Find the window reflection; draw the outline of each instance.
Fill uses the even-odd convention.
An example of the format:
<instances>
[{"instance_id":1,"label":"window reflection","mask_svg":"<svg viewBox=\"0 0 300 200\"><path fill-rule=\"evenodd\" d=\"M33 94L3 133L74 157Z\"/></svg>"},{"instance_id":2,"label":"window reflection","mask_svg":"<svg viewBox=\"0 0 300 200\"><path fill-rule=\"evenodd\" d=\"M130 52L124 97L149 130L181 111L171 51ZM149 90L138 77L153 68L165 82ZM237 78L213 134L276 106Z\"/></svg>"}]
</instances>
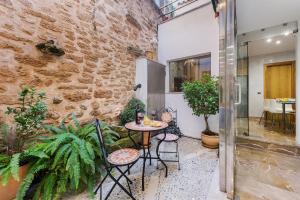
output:
<instances>
[{"instance_id":1,"label":"window reflection","mask_svg":"<svg viewBox=\"0 0 300 200\"><path fill-rule=\"evenodd\" d=\"M169 61L170 81L170 92L182 92L182 84L186 81L191 81L200 80L202 75L205 74L211 74L211 56L209 53L208 55L202 56L191 57L191 58L173 61Z\"/></svg>"}]
</instances>

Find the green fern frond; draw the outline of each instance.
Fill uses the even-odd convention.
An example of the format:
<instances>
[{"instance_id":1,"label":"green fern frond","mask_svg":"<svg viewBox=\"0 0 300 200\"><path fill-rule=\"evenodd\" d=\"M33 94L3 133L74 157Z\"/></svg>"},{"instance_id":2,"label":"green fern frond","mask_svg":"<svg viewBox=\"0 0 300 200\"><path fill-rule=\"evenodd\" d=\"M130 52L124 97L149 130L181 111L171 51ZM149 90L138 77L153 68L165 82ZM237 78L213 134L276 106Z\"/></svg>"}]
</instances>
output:
<instances>
[{"instance_id":1,"label":"green fern frond","mask_svg":"<svg viewBox=\"0 0 300 200\"><path fill-rule=\"evenodd\" d=\"M56 182L56 178L57 179L55 174L53 173L48 174L45 178L44 177L45 182L43 190L43 195L42 199L45 200L52 200L52 198L54 193L53 189L54 190Z\"/></svg>"},{"instance_id":2,"label":"green fern frond","mask_svg":"<svg viewBox=\"0 0 300 200\"><path fill-rule=\"evenodd\" d=\"M86 142L85 145L85 147L90 156L90 157L93 161L95 158L95 154L92 144L88 142Z\"/></svg>"},{"instance_id":3,"label":"green fern frond","mask_svg":"<svg viewBox=\"0 0 300 200\"><path fill-rule=\"evenodd\" d=\"M94 177L89 176L88 178L87 185L87 189L89 196L90 199L94 199L95 197L94 190L93 192L96 182L96 178Z\"/></svg>"},{"instance_id":4,"label":"green fern frond","mask_svg":"<svg viewBox=\"0 0 300 200\"><path fill-rule=\"evenodd\" d=\"M66 170L70 172L71 174L71 181L76 189L78 188L80 176L80 163L78 157L78 152L75 152L73 151L70 156L66 166Z\"/></svg>"},{"instance_id":5,"label":"green fern frond","mask_svg":"<svg viewBox=\"0 0 300 200\"><path fill-rule=\"evenodd\" d=\"M65 133L63 134L62 134L55 136L55 140L51 143L49 143L49 150L51 154L51 155L58 149L59 145L61 145L63 143L67 142L67 141L72 139L70 139L70 135L69 133Z\"/></svg>"},{"instance_id":6,"label":"green fern frond","mask_svg":"<svg viewBox=\"0 0 300 200\"><path fill-rule=\"evenodd\" d=\"M68 148L65 153L64 156L63 161L64 165L66 165L70 156L71 152L72 152L72 148Z\"/></svg>"},{"instance_id":7,"label":"green fern frond","mask_svg":"<svg viewBox=\"0 0 300 200\"><path fill-rule=\"evenodd\" d=\"M33 149L34 150L29 149L24 152L24 157L29 157L44 158L49 158L49 157L46 153L42 151L38 151Z\"/></svg>"},{"instance_id":8,"label":"green fern frond","mask_svg":"<svg viewBox=\"0 0 300 200\"><path fill-rule=\"evenodd\" d=\"M76 136L76 131L72 124L69 124L67 127L69 133L75 134Z\"/></svg>"},{"instance_id":9,"label":"green fern frond","mask_svg":"<svg viewBox=\"0 0 300 200\"><path fill-rule=\"evenodd\" d=\"M24 196L25 196L26 192L29 188L32 183L32 182L34 178L34 174L32 173L27 173L26 177L25 178L22 182L20 188L19 188L17 193L16 200L23 200Z\"/></svg>"},{"instance_id":10,"label":"green fern frond","mask_svg":"<svg viewBox=\"0 0 300 200\"><path fill-rule=\"evenodd\" d=\"M62 129L52 125L44 125L45 130L46 130L51 133L54 134L61 134L65 132L66 131Z\"/></svg>"},{"instance_id":11,"label":"green fern frond","mask_svg":"<svg viewBox=\"0 0 300 200\"><path fill-rule=\"evenodd\" d=\"M0 170L1 179L1 183L3 186L7 185L8 181L11 176L11 171L9 166L6 166L6 167Z\"/></svg>"},{"instance_id":12,"label":"green fern frond","mask_svg":"<svg viewBox=\"0 0 300 200\"><path fill-rule=\"evenodd\" d=\"M25 177L20 186L17 193L16 199L19 200L23 200L24 196L25 196L26 192L29 188L33 181L36 174L42 170L47 169L48 165L48 163L44 160L39 160L31 165L28 170Z\"/></svg>"},{"instance_id":13,"label":"green fern frond","mask_svg":"<svg viewBox=\"0 0 300 200\"><path fill-rule=\"evenodd\" d=\"M66 128L65 122L69 116L70 115L68 115L64 117L61 122L59 126L59 128L65 131L67 131L67 126Z\"/></svg>"},{"instance_id":14,"label":"green fern frond","mask_svg":"<svg viewBox=\"0 0 300 200\"><path fill-rule=\"evenodd\" d=\"M80 129L81 127L79 122L74 112L72 114L72 120L75 125L77 129Z\"/></svg>"},{"instance_id":15,"label":"green fern frond","mask_svg":"<svg viewBox=\"0 0 300 200\"><path fill-rule=\"evenodd\" d=\"M67 178L65 176L61 176L61 178L60 176L57 182L57 187L56 189L58 194L61 194L67 191L67 187L68 183L67 182Z\"/></svg>"},{"instance_id":16,"label":"green fern frond","mask_svg":"<svg viewBox=\"0 0 300 200\"><path fill-rule=\"evenodd\" d=\"M55 168L58 162L61 161L62 157L63 159L64 154L67 150L67 149L71 147L71 144L66 144L64 145L60 148L57 151L54 158L51 168Z\"/></svg>"},{"instance_id":17,"label":"green fern frond","mask_svg":"<svg viewBox=\"0 0 300 200\"><path fill-rule=\"evenodd\" d=\"M41 184L40 183L37 187L33 196L33 199L31 200L40 200L41 193L43 185Z\"/></svg>"},{"instance_id":18,"label":"green fern frond","mask_svg":"<svg viewBox=\"0 0 300 200\"><path fill-rule=\"evenodd\" d=\"M19 177L19 166L21 153L18 153L13 155L9 165L11 173L11 174L15 180L19 181L20 180Z\"/></svg>"}]
</instances>

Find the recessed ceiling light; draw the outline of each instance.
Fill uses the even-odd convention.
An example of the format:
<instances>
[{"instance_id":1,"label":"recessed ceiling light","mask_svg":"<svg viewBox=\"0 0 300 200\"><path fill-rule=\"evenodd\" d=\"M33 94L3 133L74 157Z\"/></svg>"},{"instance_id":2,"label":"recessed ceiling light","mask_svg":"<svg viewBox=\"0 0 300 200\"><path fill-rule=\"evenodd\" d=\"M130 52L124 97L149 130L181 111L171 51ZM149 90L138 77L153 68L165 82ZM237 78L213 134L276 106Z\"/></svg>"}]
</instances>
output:
<instances>
[{"instance_id":1,"label":"recessed ceiling light","mask_svg":"<svg viewBox=\"0 0 300 200\"><path fill-rule=\"evenodd\" d=\"M291 34L291 32L289 31L287 31L283 33L285 34L283 35L287 36Z\"/></svg>"},{"instance_id":2,"label":"recessed ceiling light","mask_svg":"<svg viewBox=\"0 0 300 200\"><path fill-rule=\"evenodd\" d=\"M282 41L278 40L276 42L277 46L279 44L281 44L281 42Z\"/></svg>"},{"instance_id":3,"label":"recessed ceiling light","mask_svg":"<svg viewBox=\"0 0 300 200\"><path fill-rule=\"evenodd\" d=\"M271 43L272 41L271 37L270 39L269 37L266 41L266 42Z\"/></svg>"}]
</instances>

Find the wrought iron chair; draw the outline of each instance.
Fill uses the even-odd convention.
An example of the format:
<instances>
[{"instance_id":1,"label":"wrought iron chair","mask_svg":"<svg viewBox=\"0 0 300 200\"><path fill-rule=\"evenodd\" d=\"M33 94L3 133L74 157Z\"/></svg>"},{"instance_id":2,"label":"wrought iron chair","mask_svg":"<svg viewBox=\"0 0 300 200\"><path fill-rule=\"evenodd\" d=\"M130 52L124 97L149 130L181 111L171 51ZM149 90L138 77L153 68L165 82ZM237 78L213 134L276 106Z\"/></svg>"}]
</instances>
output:
<instances>
[{"instance_id":1,"label":"wrought iron chair","mask_svg":"<svg viewBox=\"0 0 300 200\"><path fill-rule=\"evenodd\" d=\"M169 126L166 131L166 136L164 140L164 134L158 134L156 137L159 141L163 140L163 142L168 142L168 143L172 142L176 144L176 150L174 151L159 151L159 155L161 153L175 154L175 155L177 159L175 160L163 160L166 162L177 162L178 164L178 170L180 170L180 162L179 155L178 142L182 135L182 134L178 126L177 125L177 110L173 110L172 108L167 108L169 109L165 109L165 113L164 111L161 116L161 120L169 124Z\"/></svg>"},{"instance_id":2,"label":"wrought iron chair","mask_svg":"<svg viewBox=\"0 0 300 200\"><path fill-rule=\"evenodd\" d=\"M108 199L108 198L115 187L117 184L129 197L130 195L131 199L135 200L132 193L130 186L133 182L128 178L129 177L125 174L130 172L130 168L137 162L140 156L140 154L138 150L131 148L125 148L118 150L115 151L110 154L108 154L106 150L102 133L100 127L100 123L98 119L96 119L96 130L99 141L101 153L102 153L104 160L104 165L106 172L106 174L102 181L100 179L100 183L94 192L96 194L99 189L100 189L100 200L102 200L102 185L108 176L109 177L114 181L114 184L110 190L104 200ZM129 191L119 182L122 177L126 179L129 190ZM119 178L115 178L112 173L112 169L116 169L120 174ZM127 166L127 170L123 171L119 168L124 166Z\"/></svg>"}]
</instances>

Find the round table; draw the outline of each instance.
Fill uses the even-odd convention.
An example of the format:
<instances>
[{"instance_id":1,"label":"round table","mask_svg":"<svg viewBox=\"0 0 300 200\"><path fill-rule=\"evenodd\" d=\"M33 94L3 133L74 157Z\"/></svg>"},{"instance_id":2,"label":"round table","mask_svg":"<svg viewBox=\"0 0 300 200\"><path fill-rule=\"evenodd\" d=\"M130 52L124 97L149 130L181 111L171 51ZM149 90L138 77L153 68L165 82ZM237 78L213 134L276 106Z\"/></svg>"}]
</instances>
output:
<instances>
[{"instance_id":1,"label":"round table","mask_svg":"<svg viewBox=\"0 0 300 200\"><path fill-rule=\"evenodd\" d=\"M156 159L158 160L164 165L165 169L165 177L167 177L168 171L167 165L165 163L160 157L159 152L159 147L162 142L165 139L166 135L166 129L168 126L168 124L164 122L160 121L161 125L160 127L154 127L150 126L138 125L134 122L130 122L126 124L125 123L125 127L128 131L128 135L131 140L136 147L139 147L143 149L143 156L139 157L143 159L142 181L142 189L144 192L144 180L145 164L147 159L150 159L150 166L151 164L151 159ZM164 135L164 136L163 140L160 140L159 141L156 148L156 156L158 157L152 157L150 151L150 144L151 132L155 132L156 131L163 131ZM142 136L142 144L137 144L133 139L131 136L131 131L141 132ZM146 152L146 147L147 149L147 155Z\"/></svg>"}]
</instances>

